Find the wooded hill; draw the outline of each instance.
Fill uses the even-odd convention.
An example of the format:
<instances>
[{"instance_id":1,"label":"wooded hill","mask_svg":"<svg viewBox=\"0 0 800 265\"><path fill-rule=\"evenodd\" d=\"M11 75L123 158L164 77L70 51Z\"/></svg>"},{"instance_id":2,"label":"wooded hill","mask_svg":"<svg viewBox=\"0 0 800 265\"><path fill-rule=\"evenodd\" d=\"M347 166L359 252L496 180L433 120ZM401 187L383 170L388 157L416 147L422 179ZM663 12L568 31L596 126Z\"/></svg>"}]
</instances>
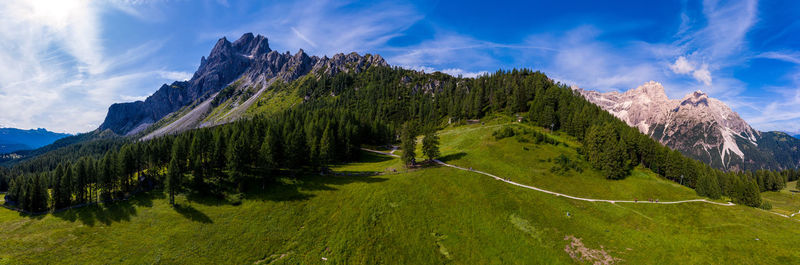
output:
<instances>
[{"instance_id":1,"label":"wooded hill","mask_svg":"<svg viewBox=\"0 0 800 265\"><path fill-rule=\"evenodd\" d=\"M634 166L642 165L671 180L697 190L698 194L714 199L727 196L737 203L756 207L761 205L760 190L782 189L786 182L797 178L797 171L771 172L722 172L665 147L588 101L565 85L555 83L542 73L526 69L497 72L475 78L453 77L439 72L430 74L390 67L372 67L358 74L341 72L332 76L311 73L288 84L277 82L268 89L283 91L302 99L301 103L267 115L257 113L235 122L145 141L128 140L120 145L102 139L83 142L80 156L62 151L63 147L13 166L5 179L9 187L6 203L31 211L42 211L91 201L121 198L137 190L165 187L171 192L192 192L219 196L257 186L269 185L274 176L310 172L324 172L329 163L353 161L361 144L381 145L397 143L401 128L411 127L415 135L431 132L448 124L483 118L494 113L518 115L522 121L551 130L564 132L583 142L582 156L609 179L624 179Z\"/></svg>"}]
</instances>

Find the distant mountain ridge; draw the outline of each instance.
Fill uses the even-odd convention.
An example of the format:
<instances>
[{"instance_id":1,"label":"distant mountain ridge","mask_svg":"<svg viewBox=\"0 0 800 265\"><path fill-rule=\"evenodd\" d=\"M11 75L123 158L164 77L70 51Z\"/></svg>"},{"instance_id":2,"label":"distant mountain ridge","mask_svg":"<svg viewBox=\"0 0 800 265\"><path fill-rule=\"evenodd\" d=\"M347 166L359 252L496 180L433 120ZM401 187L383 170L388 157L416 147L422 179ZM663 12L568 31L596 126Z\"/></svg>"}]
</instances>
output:
<instances>
[{"instance_id":1,"label":"distant mountain ridge","mask_svg":"<svg viewBox=\"0 0 800 265\"><path fill-rule=\"evenodd\" d=\"M800 140L780 132L760 132L754 129L737 114L721 101L710 97L701 91L696 91L685 96L681 99L669 99L660 83L651 81L623 93L615 92L602 93L578 88L573 88L591 102L608 111L628 124L664 144L680 151L684 154L707 163L717 168L732 170L745 170L767 168L776 169L793 168L800 165Z\"/></svg>"},{"instance_id":2,"label":"distant mountain ridge","mask_svg":"<svg viewBox=\"0 0 800 265\"><path fill-rule=\"evenodd\" d=\"M144 101L113 104L109 109L108 114L99 129L102 131L108 129L120 135L131 135L152 130L151 126L166 116L188 106L191 109L169 124L160 124L158 130L148 133L147 138L213 124L202 122L213 107L211 103L225 100L228 94L218 95L220 91L236 82L238 88L254 88L252 97L256 98L275 81L280 80L287 83L311 72L321 74L334 75L341 71L360 71L374 65L389 66L379 55L337 54L331 58L325 57L309 56L301 49L295 54L277 52L270 49L267 38L260 35L255 36L248 32L232 43L225 38L220 38L207 57L202 57L199 68L190 80L164 85ZM251 105L254 100L248 100L236 106L240 110L245 109Z\"/></svg>"},{"instance_id":3,"label":"distant mountain ridge","mask_svg":"<svg viewBox=\"0 0 800 265\"><path fill-rule=\"evenodd\" d=\"M70 134L59 133L51 132L43 128L26 130L11 128L0 128L0 154L10 153L21 150L26 150L38 148L52 143L64 137L70 136Z\"/></svg>"}]
</instances>

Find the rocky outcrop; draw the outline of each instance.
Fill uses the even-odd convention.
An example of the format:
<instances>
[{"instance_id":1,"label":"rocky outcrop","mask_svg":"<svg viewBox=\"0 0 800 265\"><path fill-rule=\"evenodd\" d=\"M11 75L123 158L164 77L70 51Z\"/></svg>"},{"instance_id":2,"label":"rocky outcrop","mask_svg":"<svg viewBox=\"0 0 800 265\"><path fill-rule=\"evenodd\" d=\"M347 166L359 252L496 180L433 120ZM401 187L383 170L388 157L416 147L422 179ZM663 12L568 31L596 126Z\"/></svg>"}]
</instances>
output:
<instances>
[{"instance_id":1,"label":"rocky outcrop","mask_svg":"<svg viewBox=\"0 0 800 265\"><path fill-rule=\"evenodd\" d=\"M247 33L232 43L225 38L219 39L207 57L202 57L199 68L190 80L164 85L152 95L143 101L113 104L109 109L108 115L99 130L109 129L118 134L125 135L136 134L167 115L193 103L199 104L235 81L240 81L241 87L267 87L272 78L277 78L285 82L289 82L312 72L319 74L334 75L340 72L360 72L372 66L389 66L379 55L337 54L331 58L325 57L310 56L301 49L295 54L277 52L270 49L267 38L260 35L255 36L251 33Z\"/></svg>"},{"instance_id":2,"label":"rocky outcrop","mask_svg":"<svg viewBox=\"0 0 800 265\"><path fill-rule=\"evenodd\" d=\"M132 134L137 132L136 128L141 129L147 127L142 125L150 124L206 95L217 92L226 85L239 77L254 62L253 58L258 57L270 51L267 39L262 36L255 36L251 33L247 33L232 44L224 37L218 40L208 57L202 57L200 66L191 79L186 82L175 82L171 85L164 85L144 101L113 104L109 109L108 115L99 130L109 129L118 134Z\"/></svg>"},{"instance_id":3,"label":"rocky outcrop","mask_svg":"<svg viewBox=\"0 0 800 265\"><path fill-rule=\"evenodd\" d=\"M660 142L689 156L705 162L717 168L736 170L764 168L785 168L797 165L800 161L793 158L799 154L797 148L793 149L778 144L760 145L767 137L747 124L740 116L721 101L710 97L701 91L696 91L687 95L681 99L669 99L660 83L651 81L623 93L615 92L603 93L572 87L588 100ZM774 134L769 134L770 139L774 138Z\"/></svg>"}]
</instances>

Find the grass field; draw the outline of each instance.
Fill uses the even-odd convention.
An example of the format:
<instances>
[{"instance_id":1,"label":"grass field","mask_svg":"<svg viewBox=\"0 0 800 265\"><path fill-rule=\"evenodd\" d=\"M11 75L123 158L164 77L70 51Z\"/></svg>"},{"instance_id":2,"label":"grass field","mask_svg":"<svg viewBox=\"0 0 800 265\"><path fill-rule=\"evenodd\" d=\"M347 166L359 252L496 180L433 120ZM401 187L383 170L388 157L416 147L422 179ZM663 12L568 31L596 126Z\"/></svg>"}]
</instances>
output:
<instances>
[{"instance_id":1,"label":"grass field","mask_svg":"<svg viewBox=\"0 0 800 265\"><path fill-rule=\"evenodd\" d=\"M800 212L800 195L796 188L796 180L791 182L788 182L786 187L780 191L776 192L762 192L762 201L769 202L773 207L772 211L786 215L791 215ZM800 220L800 214L793 216L794 219Z\"/></svg>"},{"instance_id":2,"label":"grass field","mask_svg":"<svg viewBox=\"0 0 800 265\"><path fill-rule=\"evenodd\" d=\"M581 197L626 200L645 200L649 199L672 200L699 199L694 190L662 178L645 168L638 167L631 171L631 175L623 180L608 180L598 172L592 169L579 155L577 151L580 145L577 141L568 136L560 134L549 135L568 145L559 145L524 143L518 142L513 136L496 141L491 133L505 126L534 130L546 133L544 129L518 123L508 123L500 120L483 125L477 124L449 128L439 133L441 141L442 161L459 166L472 168L505 177L516 182L535 186L553 191ZM566 155L570 160L578 162L583 171L581 174L573 170L564 175L553 174L550 170L556 163L550 161L561 154Z\"/></svg>"},{"instance_id":3,"label":"grass field","mask_svg":"<svg viewBox=\"0 0 800 265\"><path fill-rule=\"evenodd\" d=\"M577 262L569 254L585 253L583 264L603 260L626 264L799 264L800 254L795 249L800 243L800 223L761 210L740 206L727 207L697 203L670 205L622 204L576 201L510 185L479 174L445 167L432 167L405 171L397 158L365 153L361 162L334 166L335 176L308 176L297 179L286 178L262 191L247 193L241 205L235 206L225 201L179 196L177 208L170 207L164 195L158 192L140 194L129 201L41 216L30 217L0 208L0 264L105 264L109 263L254 264L570 264ZM636 194L655 194L663 198L695 198L694 193L643 170L623 181L609 181L590 172L586 174L534 176L532 170L548 168L551 163L538 160L559 150L573 156L574 149L548 146L524 151L514 139L486 140L484 144L471 143L469 138L491 136L491 130L469 125L446 130L442 134L443 151L450 163L465 165L566 193L604 198L626 198L625 188ZM493 158L501 150L512 152L505 157ZM526 159L513 157L540 150ZM367 176L355 175L376 172L387 174ZM465 154L453 155L458 145Z\"/></svg>"}]
</instances>

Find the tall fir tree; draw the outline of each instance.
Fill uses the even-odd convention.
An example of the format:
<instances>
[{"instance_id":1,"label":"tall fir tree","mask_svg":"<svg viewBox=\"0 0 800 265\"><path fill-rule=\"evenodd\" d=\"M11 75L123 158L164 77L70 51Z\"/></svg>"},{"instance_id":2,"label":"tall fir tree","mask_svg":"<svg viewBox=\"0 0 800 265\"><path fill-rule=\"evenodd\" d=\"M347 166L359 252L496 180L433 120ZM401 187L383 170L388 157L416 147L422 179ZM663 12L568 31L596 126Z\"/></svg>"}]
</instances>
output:
<instances>
[{"instance_id":1,"label":"tall fir tree","mask_svg":"<svg viewBox=\"0 0 800 265\"><path fill-rule=\"evenodd\" d=\"M401 144L402 154L401 158L405 165L410 166L414 165L416 156L415 152L416 146L416 138L415 129L413 124L408 122L403 125L401 132Z\"/></svg>"},{"instance_id":2,"label":"tall fir tree","mask_svg":"<svg viewBox=\"0 0 800 265\"><path fill-rule=\"evenodd\" d=\"M177 153L181 148L173 148L172 157L169 163L167 176L166 181L166 187L168 191L169 195L170 204L174 206L175 204L175 194L179 191L184 173L183 168L181 165L180 157Z\"/></svg>"},{"instance_id":3,"label":"tall fir tree","mask_svg":"<svg viewBox=\"0 0 800 265\"><path fill-rule=\"evenodd\" d=\"M436 159L440 155L439 146L439 139L436 134L435 130L429 130L424 136L422 143L422 150L424 155L430 160Z\"/></svg>"}]
</instances>

